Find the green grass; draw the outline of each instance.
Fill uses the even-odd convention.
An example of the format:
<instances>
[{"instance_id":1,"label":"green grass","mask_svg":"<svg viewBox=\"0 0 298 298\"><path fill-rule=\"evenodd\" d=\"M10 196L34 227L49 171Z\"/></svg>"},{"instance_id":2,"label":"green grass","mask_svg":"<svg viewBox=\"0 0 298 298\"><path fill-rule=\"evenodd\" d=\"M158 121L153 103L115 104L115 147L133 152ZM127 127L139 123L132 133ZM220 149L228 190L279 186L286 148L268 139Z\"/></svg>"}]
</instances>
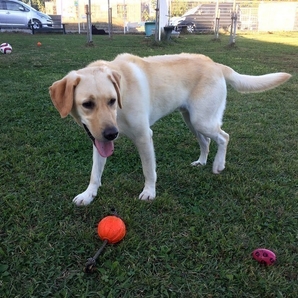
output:
<instances>
[{"instance_id":1,"label":"green grass","mask_svg":"<svg viewBox=\"0 0 298 298\"><path fill-rule=\"evenodd\" d=\"M0 297L7 297L268 297L298 297L298 253L297 140L298 33L242 35L237 38L237 48L227 48L229 36L221 36L221 42L211 42L212 36L187 35L168 43L156 44L140 35L115 35L112 40L105 36L93 36L95 47L85 47L86 35L33 35L1 33L1 42L10 42L13 47L12 55L0 55L0 143ZM195 140L177 113L167 116L153 127L158 172L157 197L151 204L137 199L143 185L143 177L138 155L132 143L123 137L117 141L114 155L109 158L103 177L103 185L96 199L90 206L79 208L72 204L72 198L85 189L88 183L92 159L90 141L82 129L70 118L62 119L51 103L47 87L71 70L81 68L95 59L112 59L122 51L142 56L186 52L206 54L216 61L229 65L239 72L258 75L269 72L285 71L294 75L291 80L277 89L259 94L241 95L229 88L229 93L223 128L231 137L228 149L226 169L221 175L212 175L211 169L216 147L212 142L209 163L203 168L190 168L190 163L198 158L199 150ZM82 270L87 259L95 253L102 243L95 231L99 220L109 213L111 207L115 207L127 224L127 236L117 245L107 247L97 261L97 272L87 276ZM278 262L273 267L262 267L250 257L251 252L257 247L265 247L276 252ZM43 42L40 48L36 46L37 41ZM185 68L185 76L192 76Z\"/></svg>"}]
</instances>

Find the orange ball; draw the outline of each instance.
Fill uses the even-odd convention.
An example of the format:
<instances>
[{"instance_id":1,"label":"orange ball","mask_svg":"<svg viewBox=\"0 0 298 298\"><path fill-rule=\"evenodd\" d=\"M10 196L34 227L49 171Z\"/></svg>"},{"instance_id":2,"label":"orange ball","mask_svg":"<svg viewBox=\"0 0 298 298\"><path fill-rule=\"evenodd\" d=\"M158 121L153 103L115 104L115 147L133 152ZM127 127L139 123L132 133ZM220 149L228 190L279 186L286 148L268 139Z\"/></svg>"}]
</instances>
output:
<instances>
[{"instance_id":1,"label":"orange ball","mask_svg":"<svg viewBox=\"0 0 298 298\"><path fill-rule=\"evenodd\" d=\"M109 244L114 244L122 240L124 237L126 233L126 227L123 221L123 220L116 216L107 216L100 221L98 225L98 233L99 237L103 240L107 240Z\"/></svg>"},{"instance_id":2,"label":"orange ball","mask_svg":"<svg viewBox=\"0 0 298 298\"><path fill-rule=\"evenodd\" d=\"M41 42L37 42L37 46L41 46L42 45Z\"/></svg>"}]
</instances>

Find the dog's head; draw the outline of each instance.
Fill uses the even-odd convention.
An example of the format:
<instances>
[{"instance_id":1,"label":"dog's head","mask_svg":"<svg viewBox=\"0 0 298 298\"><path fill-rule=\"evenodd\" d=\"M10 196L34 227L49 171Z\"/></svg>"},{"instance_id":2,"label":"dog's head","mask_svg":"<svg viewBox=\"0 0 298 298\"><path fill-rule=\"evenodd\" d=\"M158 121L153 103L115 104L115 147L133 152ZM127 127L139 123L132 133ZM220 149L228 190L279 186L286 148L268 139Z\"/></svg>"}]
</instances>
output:
<instances>
[{"instance_id":1,"label":"dog's head","mask_svg":"<svg viewBox=\"0 0 298 298\"><path fill-rule=\"evenodd\" d=\"M101 67L87 67L77 71L73 71L60 80L53 83L49 90L52 101L54 105L62 117L66 117L68 114L72 115L79 125L83 126L96 147L99 153L104 157L110 156L113 151L113 140L117 138L118 134L117 119L117 107L122 108L120 88L121 77L119 73L104 66Z\"/></svg>"}]
</instances>

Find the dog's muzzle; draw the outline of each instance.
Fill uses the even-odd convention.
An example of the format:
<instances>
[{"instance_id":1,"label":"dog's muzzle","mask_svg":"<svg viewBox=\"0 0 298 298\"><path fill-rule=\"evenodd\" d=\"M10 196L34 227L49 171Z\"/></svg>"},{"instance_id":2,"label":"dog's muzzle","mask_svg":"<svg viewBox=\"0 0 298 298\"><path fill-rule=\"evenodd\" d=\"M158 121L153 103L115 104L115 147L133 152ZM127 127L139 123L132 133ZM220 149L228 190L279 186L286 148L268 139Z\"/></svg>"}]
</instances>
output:
<instances>
[{"instance_id":1,"label":"dog's muzzle","mask_svg":"<svg viewBox=\"0 0 298 298\"><path fill-rule=\"evenodd\" d=\"M96 140L87 127L84 123L83 126L86 132L92 141L98 152L101 156L106 158L113 154L114 150L114 146L113 141L114 140L118 137L119 132L117 128L116 127L106 128L103 133L103 137L104 137L106 141L100 141Z\"/></svg>"}]
</instances>

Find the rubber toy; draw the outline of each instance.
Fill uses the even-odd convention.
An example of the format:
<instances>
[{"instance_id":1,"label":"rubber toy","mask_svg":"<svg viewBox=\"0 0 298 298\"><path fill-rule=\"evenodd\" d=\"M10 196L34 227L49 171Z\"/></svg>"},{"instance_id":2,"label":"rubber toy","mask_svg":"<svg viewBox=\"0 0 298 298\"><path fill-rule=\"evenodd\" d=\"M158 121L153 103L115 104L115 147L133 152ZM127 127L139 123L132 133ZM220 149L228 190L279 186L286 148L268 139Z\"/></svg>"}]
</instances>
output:
<instances>
[{"instance_id":1,"label":"rubber toy","mask_svg":"<svg viewBox=\"0 0 298 298\"><path fill-rule=\"evenodd\" d=\"M98 234L100 238L100 239L104 241L102 245L95 255L94 256L94 257L88 259L86 264L84 270L86 273L90 273L94 272L95 267L96 263L96 260L107 244L115 244L122 240L124 237L126 233L126 228L125 224L121 218L117 215L111 215L104 217L99 223L97 229Z\"/></svg>"},{"instance_id":2,"label":"rubber toy","mask_svg":"<svg viewBox=\"0 0 298 298\"><path fill-rule=\"evenodd\" d=\"M257 248L259 249L255 249L252 253L252 256L255 260L259 262L260 264L269 266L274 264L276 261L276 255L271 251L267 249L263 248Z\"/></svg>"},{"instance_id":3,"label":"rubber toy","mask_svg":"<svg viewBox=\"0 0 298 298\"><path fill-rule=\"evenodd\" d=\"M111 216L107 216L100 221L98 225L98 234L101 239L105 241L106 239L109 244L114 244L122 240L124 237L126 233L126 228L124 223L123 220L116 216L112 215Z\"/></svg>"}]
</instances>

